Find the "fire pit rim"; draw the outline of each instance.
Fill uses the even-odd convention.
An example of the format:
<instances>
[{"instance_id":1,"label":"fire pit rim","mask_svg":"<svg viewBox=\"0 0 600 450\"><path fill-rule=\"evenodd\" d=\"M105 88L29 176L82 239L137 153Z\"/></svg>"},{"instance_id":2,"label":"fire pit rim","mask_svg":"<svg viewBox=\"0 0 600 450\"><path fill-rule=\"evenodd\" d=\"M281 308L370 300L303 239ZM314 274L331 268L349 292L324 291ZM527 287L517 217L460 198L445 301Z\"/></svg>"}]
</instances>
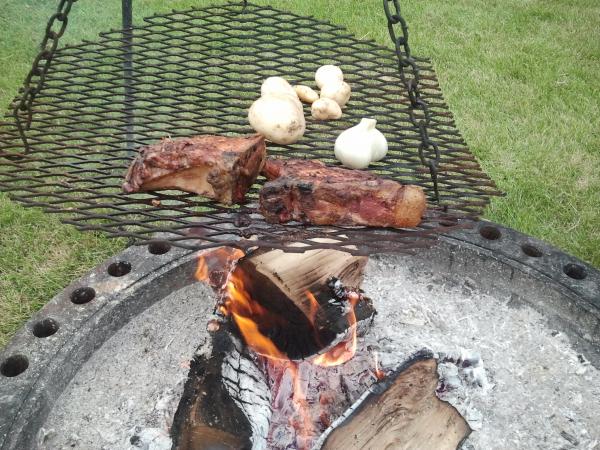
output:
<instances>
[{"instance_id":1,"label":"fire pit rim","mask_svg":"<svg viewBox=\"0 0 600 450\"><path fill-rule=\"evenodd\" d=\"M54 403L73 376L94 352L132 317L138 314L173 291L196 281L188 274L196 259L195 252L172 247L162 254L151 253L146 246L129 248L103 263L70 285L56 296L28 321L0 353L0 363L4 368L0 380L0 449L30 448ZM474 229L455 232L440 237L440 245L414 256L430 266L453 274L466 263L467 254L488 260L491 274L496 278L507 280L512 288L520 289L533 278L551 290L559 293L557 299L570 301L563 307L571 312L575 322L581 323L585 321L589 336L579 336L586 340L594 351L600 353L600 271L544 242L500 225L482 221ZM108 272L108 266L124 261L132 267L128 273L115 277ZM541 256L530 256L522 248L526 245L536 248ZM37 337L33 331L47 320L52 330L44 328ZM73 292L85 292L80 303L73 301ZM51 384L58 376L62 385L52 390ZM156 289L164 279L169 280L161 289ZM446 259L439 258L436 253L449 255ZM489 228L497 230L490 235ZM574 266L577 272L569 272ZM11 361L16 361L14 368Z\"/></svg>"}]
</instances>

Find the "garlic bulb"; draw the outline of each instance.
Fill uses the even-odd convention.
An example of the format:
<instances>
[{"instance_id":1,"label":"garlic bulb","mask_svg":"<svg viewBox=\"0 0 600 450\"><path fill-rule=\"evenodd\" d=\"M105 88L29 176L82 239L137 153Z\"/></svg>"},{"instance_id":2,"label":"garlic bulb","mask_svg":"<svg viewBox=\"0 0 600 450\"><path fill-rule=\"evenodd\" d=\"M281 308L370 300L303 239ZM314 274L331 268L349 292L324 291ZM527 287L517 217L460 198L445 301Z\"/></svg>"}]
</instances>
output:
<instances>
[{"instance_id":1,"label":"garlic bulb","mask_svg":"<svg viewBox=\"0 0 600 450\"><path fill-rule=\"evenodd\" d=\"M315 80L318 87L321 88L327 84L338 84L344 81L343 71L338 67L334 65L324 65L317 70L315 74Z\"/></svg>"},{"instance_id":2,"label":"garlic bulb","mask_svg":"<svg viewBox=\"0 0 600 450\"><path fill-rule=\"evenodd\" d=\"M335 157L346 167L357 169L363 169L368 167L371 162L380 160L386 155L388 147L387 141L383 134L375 128L377 123L375 119L363 118L359 124L342 132L338 137L335 143Z\"/></svg>"}]
</instances>

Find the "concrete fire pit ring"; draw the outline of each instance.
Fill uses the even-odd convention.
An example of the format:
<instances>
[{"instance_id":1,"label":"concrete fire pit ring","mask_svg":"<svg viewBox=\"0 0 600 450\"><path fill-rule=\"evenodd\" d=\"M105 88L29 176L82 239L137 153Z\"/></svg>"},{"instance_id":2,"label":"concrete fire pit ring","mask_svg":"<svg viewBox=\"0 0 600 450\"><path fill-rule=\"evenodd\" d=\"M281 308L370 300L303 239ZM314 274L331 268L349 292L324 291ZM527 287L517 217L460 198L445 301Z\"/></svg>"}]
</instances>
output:
<instances>
[{"instance_id":1,"label":"concrete fire pit ring","mask_svg":"<svg viewBox=\"0 0 600 450\"><path fill-rule=\"evenodd\" d=\"M148 246L129 248L74 282L31 318L0 353L0 450L36 448L38 435L56 401L76 374L102 345L130 321L173 292L196 283L193 276L196 265L195 253L169 246L161 241ZM585 355L594 367L600 368L600 272L581 261L543 242L491 222L480 222L475 229L461 231L442 237L436 246L413 255L400 257L416 271L438 274L448 280L469 279L478 289L509 297L512 303L529 305L555 323L557 328L569 335L574 346Z\"/></svg>"}]
</instances>

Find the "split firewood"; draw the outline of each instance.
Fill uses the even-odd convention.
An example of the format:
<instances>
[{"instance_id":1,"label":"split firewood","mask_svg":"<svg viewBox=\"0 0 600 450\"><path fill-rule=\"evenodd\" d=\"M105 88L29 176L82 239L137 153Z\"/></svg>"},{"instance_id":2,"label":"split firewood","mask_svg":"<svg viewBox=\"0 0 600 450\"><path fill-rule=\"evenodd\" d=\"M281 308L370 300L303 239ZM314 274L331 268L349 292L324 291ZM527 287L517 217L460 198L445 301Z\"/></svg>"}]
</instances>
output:
<instances>
[{"instance_id":1,"label":"split firewood","mask_svg":"<svg viewBox=\"0 0 600 450\"><path fill-rule=\"evenodd\" d=\"M191 363L190 370L171 430L174 450L201 450L218 449L229 450L250 449L258 442L266 442L271 411L270 402L270 392L262 373L250 358L241 351L241 343L235 339L225 324L213 322L209 325L214 330L209 341L200 347Z\"/></svg>"},{"instance_id":2,"label":"split firewood","mask_svg":"<svg viewBox=\"0 0 600 450\"><path fill-rule=\"evenodd\" d=\"M456 449L459 444L470 435L471 429L465 420L453 406L437 398L436 391L438 383L437 362L429 352L419 352L385 379L372 386L348 411L328 428L319 439L313 449L328 450L381 449L385 448L404 449L426 449L447 450Z\"/></svg>"},{"instance_id":3,"label":"split firewood","mask_svg":"<svg viewBox=\"0 0 600 450\"><path fill-rule=\"evenodd\" d=\"M350 314L355 313L354 322L373 317L374 310L372 302L357 291L356 308L351 312L346 298L336 298L335 292L327 281L335 279L348 286L359 286L362 280L367 259L363 257L357 257L338 250L323 249L308 251L304 253L285 253L279 250L259 251L241 259L231 277L240 281L249 296L267 310L273 318L285 318L281 321L270 319L263 325L259 321L259 329L273 341L277 343L280 349L291 359L300 359L316 353L331 344L333 340L353 325Z\"/></svg>"},{"instance_id":4,"label":"split firewood","mask_svg":"<svg viewBox=\"0 0 600 450\"><path fill-rule=\"evenodd\" d=\"M311 313L312 303L306 295L307 291L312 292L317 297L322 290L326 290L326 281L332 277L336 277L346 286L361 287L368 257L353 256L346 252L330 249L320 249L318 250L310 250L303 253L286 253L281 250L258 250L239 262L247 274L258 275L266 278L271 285L289 299L308 317Z\"/></svg>"}]
</instances>

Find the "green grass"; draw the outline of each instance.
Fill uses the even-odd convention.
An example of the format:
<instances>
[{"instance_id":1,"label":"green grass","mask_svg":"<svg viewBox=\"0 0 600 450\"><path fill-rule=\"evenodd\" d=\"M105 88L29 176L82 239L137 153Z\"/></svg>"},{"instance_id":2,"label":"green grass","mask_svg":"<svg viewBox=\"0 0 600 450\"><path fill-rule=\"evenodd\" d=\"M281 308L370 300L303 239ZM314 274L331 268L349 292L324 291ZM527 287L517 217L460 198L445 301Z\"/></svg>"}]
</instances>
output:
<instances>
[{"instance_id":1,"label":"green grass","mask_svg":"<svg viewBox=\"0 0 600 450\"><path fill-rule=\"evenodd\" d=\"M433 59L449 105L466 140L484 168L507 194L505 198L495 199L485 217L548 241L594 265L600 266L600 39L600 3L596 0L481 0L431 1L405 0L402 5L410 26L413 52ZM80 274L122 248L123 243L89 233L81 233L59 223L56 217L23 208L0 195L0 346L42 304ZM58 0L3 0L0 9L0 106L9 103L29 69L47 19L57 4ZM335 0L274 0L262 3L330 20L348 28L356 35L389 45L381 1ZM118 0L76 3L63 42L75 43L82 39L94 39L98 32L120 26L120 4ZM136 21L151 13L208 4L204 1L134 0Z\"/></svg>"}]
</instances>

